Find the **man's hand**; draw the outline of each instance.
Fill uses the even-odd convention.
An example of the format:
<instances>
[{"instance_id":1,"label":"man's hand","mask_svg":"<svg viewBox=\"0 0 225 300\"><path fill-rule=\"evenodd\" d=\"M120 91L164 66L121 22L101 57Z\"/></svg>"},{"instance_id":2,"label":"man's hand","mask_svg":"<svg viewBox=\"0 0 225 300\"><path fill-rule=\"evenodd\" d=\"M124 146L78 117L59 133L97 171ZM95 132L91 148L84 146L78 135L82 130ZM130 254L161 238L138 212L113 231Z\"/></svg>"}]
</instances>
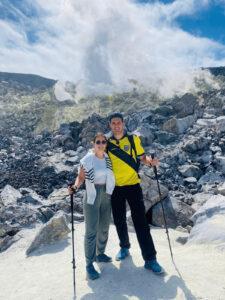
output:
<instances>
[{"instance_id":1,"label":"man's hand","mask_svg":"<svg viewBox=\"0 0 225 300\"><path fill-rule=\"evenodd\" d=\"M155 167L159 166L159 160L157 158L153 158L153 159L149 156L145 156L145 159L143 160L144 164Z\"/></svg>"}]
</instances>

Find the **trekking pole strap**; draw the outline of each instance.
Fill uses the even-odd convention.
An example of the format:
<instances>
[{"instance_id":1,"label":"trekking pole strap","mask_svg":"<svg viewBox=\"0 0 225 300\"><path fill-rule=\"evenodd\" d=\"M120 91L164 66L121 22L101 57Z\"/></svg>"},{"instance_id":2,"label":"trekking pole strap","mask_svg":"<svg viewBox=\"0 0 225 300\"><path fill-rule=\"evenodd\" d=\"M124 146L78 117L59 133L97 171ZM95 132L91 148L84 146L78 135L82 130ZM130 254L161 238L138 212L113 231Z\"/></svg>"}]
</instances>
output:
<instances>
[{"instance_id":1,"label":"trekking pole strap","mask_svg":"<svg viewBox=\"0 0 225 300\"><path fill-rule=\"evenodd\" d=\"M130 155L121 149L116 145L108 141L108 151L112 153L113 155L117 157L131 167L137 173L138 173L139 167L138 162Z\"/></svg>"}]
</instances>

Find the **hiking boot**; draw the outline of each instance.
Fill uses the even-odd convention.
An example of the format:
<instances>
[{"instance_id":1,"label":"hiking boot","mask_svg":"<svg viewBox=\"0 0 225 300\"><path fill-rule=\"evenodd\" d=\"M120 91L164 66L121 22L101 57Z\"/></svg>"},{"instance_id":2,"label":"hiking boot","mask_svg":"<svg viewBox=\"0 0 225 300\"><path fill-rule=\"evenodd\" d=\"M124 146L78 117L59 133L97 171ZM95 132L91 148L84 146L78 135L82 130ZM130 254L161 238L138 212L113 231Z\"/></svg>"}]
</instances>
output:
<instances>
[{"instance_id":1,"label":"hiking boot","mask_svg":"<svg viewBox=\"0 0 225 300\"><path fill-rule=\"evenodd\" d=\"M91 280L94 280L99 278L100 276L100 275L95 269L93 265L94 264L89 264L91 265L86 266L87 278Z\"/></svg>"},{"instance_id":2,"label":"hiking boot","mask_svg":"<svg viewBox=\"0 0 225 300\"><path fill-rule=\"evenodd\" d=\"M96 256L96 261L99 262L104 262L105 263L112 262L112 258L108 256L105 254L98 254L100 255Z\"/></svg>"},{"instance_id":3,"label":"hiking boot","mask_svg":"<svg viewBox=\"0 0 225 300\"><path fill-rule=\"evenodd\" d=\"M117 255L116 256L116 260L119 261L125 259L128 255L129 257L129 249L127 248L121 248Z\"/></svg>"},{"instance_id":4,"label":"hiking boot","mask_svg":"<svg viewBox=\"0 0 225 300\"><path fill-rule=\"evenodd\" d=\"M145 263L144 267L147 269L152 271L156 274L163 274L165 271L164 270L159 264L156 259L151 259L153 260L145 261Z\"/></svg>"}]
</instances>

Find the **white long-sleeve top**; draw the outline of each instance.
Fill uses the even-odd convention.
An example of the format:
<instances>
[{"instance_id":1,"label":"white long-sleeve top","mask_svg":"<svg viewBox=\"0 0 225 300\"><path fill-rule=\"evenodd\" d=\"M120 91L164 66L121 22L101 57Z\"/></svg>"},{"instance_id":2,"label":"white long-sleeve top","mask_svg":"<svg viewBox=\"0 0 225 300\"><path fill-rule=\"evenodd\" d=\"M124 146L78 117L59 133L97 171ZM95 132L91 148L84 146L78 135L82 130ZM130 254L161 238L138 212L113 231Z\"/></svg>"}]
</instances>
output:
<instances>
[{"instance_id":1,"label":"white long-sleeve top","mask_svg":"<svg viewBox=\"0 0 225 300\"><path fill-rule=\"evenodd\" d=\"M95 159L96 157L93 151L89 151L81 160L80 163L80 167L84 169L85 175L85 180L87 196L87 203L90 204L94 204L96 197L96 193L95 184L99 184L95 180L95 175L96 173L94 167L96 163ZM111 195L114 189L115 185L115 178L112 169L111 161L106 153L104 153L104 157L106 165L106 177L105 181L106 187L106 193L110 195Z\"/></svg>"}]
</instances>

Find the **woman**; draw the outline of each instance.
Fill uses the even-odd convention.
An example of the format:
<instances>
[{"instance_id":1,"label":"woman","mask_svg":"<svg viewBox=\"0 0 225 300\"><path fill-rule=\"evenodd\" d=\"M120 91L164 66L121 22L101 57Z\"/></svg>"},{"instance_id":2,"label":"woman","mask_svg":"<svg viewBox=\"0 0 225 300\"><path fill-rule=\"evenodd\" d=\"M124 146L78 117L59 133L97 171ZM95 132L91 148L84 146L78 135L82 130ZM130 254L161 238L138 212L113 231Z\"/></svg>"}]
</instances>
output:
<instances>
[{"instance_id":1,"label":"woman","mask_svg":"<svg viewBox=\"0 0 225 300\"><path fill-rule=\"evenodd\" d=\"M101 262L110 262L113 260L103 252L105 252L106 245L108 238L109 225L111 217L111 205L110 198L115 186L115 181L110 160L106 152L107 141L105 135L102 133L97 133L94 138L93 142L94 148L90 151L81 159L79 172L73 187L68 189L71 194L75 188L76 191L85 180L86 190L84 201L85 234L85 242L84 240L85 249L86 265L87 277L92 280L99 278L99 274L95 269L93 263L94 261Z\"/></svg>"}]
</instances>

